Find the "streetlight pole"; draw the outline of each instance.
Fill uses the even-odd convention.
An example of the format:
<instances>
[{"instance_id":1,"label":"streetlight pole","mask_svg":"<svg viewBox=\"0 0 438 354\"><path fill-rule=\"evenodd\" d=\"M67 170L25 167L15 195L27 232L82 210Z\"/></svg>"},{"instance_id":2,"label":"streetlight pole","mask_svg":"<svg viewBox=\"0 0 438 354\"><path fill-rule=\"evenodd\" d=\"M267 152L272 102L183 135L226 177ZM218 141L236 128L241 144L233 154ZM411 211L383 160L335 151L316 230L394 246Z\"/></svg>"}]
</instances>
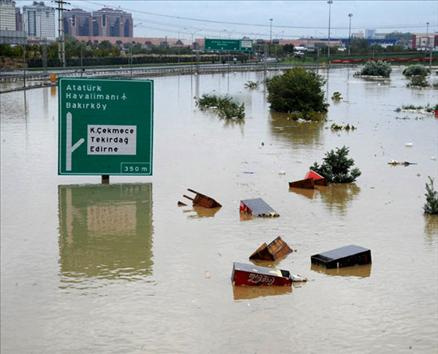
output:
<instances>
[{"instance_id":1,"label":"streetlight pole","mask_svg":"<svg viewBox=\"0 0 438 354\"><path fill-rule=\"evenodd\" d=\"M430 43L429 32L429 22L426 23L427 27L427 48L429 51L429 69L431 73L432 57L432 47Z\"/></svg>"},{"instance_id":2,"label":"streetlight pole","mask_svg":"<svg viewBox=\"0 0 438 354\"><path fill-rule=\"evenodd\" d=\"M331 22L331 6L333 2L333 0L328 0L327 2L329 6L329 13L328 30L328 46L327 50L328 64L330 64L330 46Z\"/></svg>"},{"instance_id":3,"label":"streetlight pole","mask_svg":"<svg viewBox=\"0 0 438 354\"><path fill-rule=\"evenodd\" d=\"M268 55L270 51L270 47L272 46L272 23L273 19L271 18L269 19L270 23L270 39L268 49ZM268 56L269 58L269 55Z\"/></svg>"},{"instance_id":4,"label":"streetlight pole","mask_svg":"<svg viewBox=\"0 0 438 354\"><path fill-rule=\"evenodd\" d=\"M348 14L349 20L349 28L348 45L348 54L350 57L351 53L351 22L353 14L351 13Z\"/></svg>"}]
</instances>

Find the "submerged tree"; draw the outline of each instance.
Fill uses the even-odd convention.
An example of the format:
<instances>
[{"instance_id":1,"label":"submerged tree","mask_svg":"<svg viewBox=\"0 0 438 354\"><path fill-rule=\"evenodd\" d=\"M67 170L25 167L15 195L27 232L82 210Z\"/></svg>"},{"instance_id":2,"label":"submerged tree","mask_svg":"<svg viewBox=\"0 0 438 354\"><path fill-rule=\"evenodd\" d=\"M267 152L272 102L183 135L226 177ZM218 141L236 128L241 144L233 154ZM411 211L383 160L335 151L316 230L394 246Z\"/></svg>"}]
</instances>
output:
<instances>
[{"instance_id":1,"label":"submerged tree","mask_svg":"<svg viewBox=\"0 0 438 354\"><path fill-rule=\"evenodd\" d=\"M360 73L360 75L370 76L374 76L389 77L392 70L391 66L389 63L381 61L370 61L365 64Z\"/></svg>"},{"instance_id":2,"label":"submerged tree","mask_svg":"<svg viewBox=\"0 0 438 354\"><path fill-rule=\"evenodd\" d=\"M428 177L429 181L429 183L426 182L426 191L425 195L426 199L426 202L423 208L424 208L424 212L427 214L438 214L438 192L436 191L435 191L433 183L434 181L435 180L430 177Z\"/></svg>"},{"instance_id":3,"label":"submerged tree","mask_svg":"<svg viewBox=\"0 0 438 354\"><path fill-rule=\"evenodd\" d=\"M298 67L286 71L284 74L276 76L267 81L268 97L268 101L271 105L271 109L278 112L284 112L288 113L301 112L304 119L311 119L313 113L326 113L328 104L324 103L324 93L322 89L324 82L323 78L319 75L313 72Z\"/></svg>"},{"instance_id":4,"label":"submerged tree","mask_svg":"<svg viewBox=\"0 0 438 354\"><path fill-rule=\"evenodd\" d=\"M328 182L339 183L349 183L355 181L357 177L361 176L361 171L357 168L352 168L354 164L354 160L348 157L349 150L345 145L341 148L336 148L336 151L332 150L326 153L323 159L323 163L320 166L316 161L310 168L324 177L325 177Z\"/></svg>"}]
</instances>

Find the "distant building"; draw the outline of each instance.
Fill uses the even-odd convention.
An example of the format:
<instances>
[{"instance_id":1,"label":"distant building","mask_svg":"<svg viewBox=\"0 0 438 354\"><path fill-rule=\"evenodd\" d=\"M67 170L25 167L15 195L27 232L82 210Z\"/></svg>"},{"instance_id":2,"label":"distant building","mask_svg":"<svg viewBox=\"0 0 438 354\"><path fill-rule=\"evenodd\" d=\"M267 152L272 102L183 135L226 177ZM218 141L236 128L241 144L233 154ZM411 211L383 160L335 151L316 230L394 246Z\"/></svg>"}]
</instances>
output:
<instances>
[{"instance_id":1,"label":"distant building","mask_svg":"<svg viewBox=\"0 0 438 354\"><path fill-rule=\"evenodd\" d=\"M76 37L92 36L103 37L122 37L133 38L133 22L132 15L129 13L118 9L104 8L92 13L76 8L64 13L64 33Z\"/></svg>"},{"instance_id":2,"label":"distant building","mask_svg":"<svg viewBox=\"0 0 438 354\"><path fill-rule=\"evenodd\" d=\"M38 2L34 1L33 5L27 6L23 6L23 28L29 37L33 37L35 39L46 39L53 40L56 38L55 29L55 9L49 6L45 6L44 2Z\"/></svg>"},{"instance_id":3,"label":"distant building","mask_svg":"<svg viewBox=\"0 0 438 354\"><path fill-rule=\"evenodd\" d=\"M107 41L114 45L135 44L139 44L146 47L155 46L162 46L173 47L177 46L180 40L176 38L160 37L162 38L140 37L123 37L101 36L74 36L77 40L86 42L99 43L105 41Z\"/></svg>"},{"instance_id":4,"label":"distant building","mask_svg":"<svg viewBox=\"0 0 438 354\"><path fill-rule=\"evenodd\" d=\"M365 38L368 39L373 39L375 35L376 31L375 29L365 29Z\"/></svg>"},{"instance_id":5,"label":"distant building","mask_svg":"<svg viewBox=\"0 0 438 354\"><path fill-rule=\"evenodd\" d=\"M133 37L133 22L132 15L124 11L115 9L108 8L104 8L97 11L93 12L93 29L91 35L96 36L121 37Z\"/></svg>"},{"instance_id":6,"label":"distant building","mask_svg":"<svg viewBox=\"0 0 438 354\"><path fill-rule=\"evenodd\" d=\"M15 10L16 27L16 31L23 31L23 21L21 11L19 7L16 7Z\"/></svg>"},{"instance_id":7,"label":"distant building","mask_svg":"<svg viewBox=\"0 0 438 354\"><path fill-rule=\"evenodd\" d=\"M364 38L364 34L361 30L361 32L352 33L351 37L353 38L362 39Z\"/></svg>"},{"instance_id":8,"label":"distant building","mask_svg":"<svg viewBox=\"0 0 438 354\"><path fill-rule=\"evenodd\" d=\"M65 13L63 18L64 32L69 35L74 36L88 36L92 34L93 24L93 18L90 12L85 11L81 9L77 9L75 8Z\"/></svg>"},{"instance_id":9,"label":"distant building","mask_svg":"<svg viewBox=\"0 0 438 354\"><path fill-rule=\"evenodd\" d=\"M0 30L13 31L17 30L16 29L15 6L15 2L11 0L0 0Z\"/></svg>"},{"instance_id":10,"label":"distant building","mask_svg":"<svg viewBox=\"0 0 438 354\"><path fill-rule=\"evenodd\" d=\"M15 7L15 2L10 0L0 0L0 44L23 44L27 43L27 36L21 29L21 14L18 8ZM17 9L20 16L20 17L17 17Z\"/></svg>"},{"instance_id":11,"label":"distant building","mask_svg":"<svg viewBox=\"0 0 438 354\"><path fill-rule=\"evenodd\" d=\"M431 48L435 50L438 46L438 34L436 33L416 33L412 35L412 39L411 48L414 49L423 50L427 50Z\"/></svg>"}]
</instances>

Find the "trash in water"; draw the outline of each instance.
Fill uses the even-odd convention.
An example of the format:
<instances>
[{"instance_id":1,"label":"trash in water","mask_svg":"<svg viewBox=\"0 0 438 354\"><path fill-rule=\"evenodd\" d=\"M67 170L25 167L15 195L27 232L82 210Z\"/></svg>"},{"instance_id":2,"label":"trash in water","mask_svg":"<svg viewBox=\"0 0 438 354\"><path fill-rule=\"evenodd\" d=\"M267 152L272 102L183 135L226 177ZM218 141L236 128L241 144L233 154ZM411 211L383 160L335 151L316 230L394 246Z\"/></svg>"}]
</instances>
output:
<instances>
[{"instance_id":1,"label":"trash in water","mask_svg":"<svg viewBox=\"0 0 438 354\"><path fill-rule=\"evenodd\" d=\"M337 268L358 265L371 264L371 251L367 249L360 246L353 245L349 245L329 251L318 254L311 256L311 264L323 265L327 268Z\"/></svg>"},{"instance_id":2,"label":"trash in water","mask_svg":"<svg viewBox=\"0 0 438 354\"><path fill-rule=\"evenodd\" d=\"M392 160L387 163L390 165L396 166L399 165L407 166L411 165L415 165L418 163L407 162L409 161L402 161Z\"/></svg>"},{"instance_id":3,"label":"trash in water","mask_svg":"<svg viewBox=\"0 0 438 354\"><path fill-rule=\"evenodd\" d=\"M284 257L293 251L284 240L279 236L275 239L268 245L265 243L261 244L253 254L248 258L251 260L255 260L276 261Z\"/></svg>"},{"instance_id":4,"label":"trash in water","mask_svg":"<svg viewBox=\"0 0 438 354\"><path fill-rule=\"evenodd\" d=\"M280 175L284 175L287 173L285 171L281 170L281 172L280 170L278 174Z\"/></svg>"},{"instance_id":5,"label":"trash in water","mask_svg":"<svg viewBox=\"0 0 438 354\"><path fill-rule=\"evenodd\" d=\"M190 192L194 193L196 197L192 198L186 195L182 195L186 198L192 201L193 205L201 206L205 208L218 208L222 205L212 198L205 195L201 193L195 191L191 189L186 189Z\"/></svg>"},{"instance_id":6,"label":"trash in water","mask_svg":"<svg viewBox=\"0 0 438 354\"><path fill-rule=\"evenodd\" d=\"M263 199L259 198L251 199L241 200L240 205L240 213L248 214L253 216L262 217L277 217L280 215L276 211L269 206Z\"/></svg>"},{"instance_id":7,"label":"trash in water","mask_svg":"<svg viewBox=\"0 0 438 354\"><path fill-rule=\"evenodd\" d=\"M315 183L314 179L310 178L306 178L306 179L299 180L297 181L289 182L289 188L297 188L310 189L314 189Z\"/></svg>"},{"instance_id":8,"label":"trash in water","mask_svg":"<svg viewBox=\"0 0 438 354\"><path fill-rule=\"evenodd\" d=\"M413 143L409 142L404 144L406 145L404 146L408 147L412 147L413 145Z\"/></svg>"},{"instance_id":9,"label":"trash in water","mask_svg":"<svg viewBox=\"0 0 438 354\"><path fill-rule=\"evenodd\" d=\"M239 286L291 286L293 281L300 282L307 281L307 279L299 275L294 275L286 270L257 266L235 262L233 264L232 278L231 278L234 285Z\"/></svg>"},{"instance_id":10,"label":"trash in water","mask_svg":"<svg viewBox=\"0 0 438 354\"><path fill-rule=\"evenodd\" d=\"M182 206L186 206L188 205L183 202L179 201L178 201L177 205L180 207Z\"/></svg>"}]
</instances>

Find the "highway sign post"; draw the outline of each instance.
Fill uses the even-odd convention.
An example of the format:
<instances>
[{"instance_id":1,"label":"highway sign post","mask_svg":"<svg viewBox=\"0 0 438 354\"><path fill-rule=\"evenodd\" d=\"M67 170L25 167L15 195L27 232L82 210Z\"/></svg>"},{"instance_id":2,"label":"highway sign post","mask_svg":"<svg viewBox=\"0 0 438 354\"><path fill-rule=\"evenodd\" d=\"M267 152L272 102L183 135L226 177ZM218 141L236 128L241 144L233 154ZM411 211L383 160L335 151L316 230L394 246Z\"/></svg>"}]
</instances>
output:
<instances>
[{"instance_id":1,"label":"highway sign post","mask_svg":"<svg viewBox=\"0 0 438 354\"><path fill-rule=\"evenodd\" d=\"M153 145L153 81L149 80L82 79L76 78L60 78L59 83L59 119L58 174L63 175L152 175Z\"/></svg>"}]
</instances>

